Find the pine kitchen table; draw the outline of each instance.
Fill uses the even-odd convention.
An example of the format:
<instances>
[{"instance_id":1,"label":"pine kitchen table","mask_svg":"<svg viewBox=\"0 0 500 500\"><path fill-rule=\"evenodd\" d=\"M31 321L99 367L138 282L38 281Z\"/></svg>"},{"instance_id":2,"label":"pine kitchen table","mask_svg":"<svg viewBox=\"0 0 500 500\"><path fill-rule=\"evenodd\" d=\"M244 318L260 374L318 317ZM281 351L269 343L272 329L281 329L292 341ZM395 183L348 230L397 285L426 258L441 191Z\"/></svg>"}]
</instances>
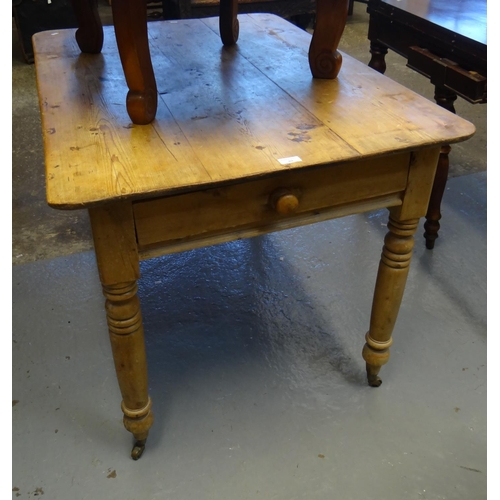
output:
<instances>
[{"instance_id":1,"label":"pine kitchen table","mask_svg":"<svg viewBox=\"0 0 500 500\"><path fill-rule=\"evenodd\" d=\"M223 48L220 42L217 18L154 22L149 25L149 43L158 83L158 112L149 125L133 125L124 102L127 89L111 27L106 27L102 54L82 54L75 41L75 30L47 31L34 36L35 60L45 148L47 201L55 209L89 211L115 366L123 401L124 425L135 437L132 458L140 458L153 420L152 405L148 390L144 336L137 287L140 260L377 209L389 208L389 220L375 288L371 318L363 352L369 385L380 386L379 369L388 361L393 331L405 286L417 223L426 212L441 145L464 140L474 134L474 126L344 54L342 69L336 79L314 79L307 60L311 35L272 14L241 15L239 44Z\"/></svg>"}]
</instances>

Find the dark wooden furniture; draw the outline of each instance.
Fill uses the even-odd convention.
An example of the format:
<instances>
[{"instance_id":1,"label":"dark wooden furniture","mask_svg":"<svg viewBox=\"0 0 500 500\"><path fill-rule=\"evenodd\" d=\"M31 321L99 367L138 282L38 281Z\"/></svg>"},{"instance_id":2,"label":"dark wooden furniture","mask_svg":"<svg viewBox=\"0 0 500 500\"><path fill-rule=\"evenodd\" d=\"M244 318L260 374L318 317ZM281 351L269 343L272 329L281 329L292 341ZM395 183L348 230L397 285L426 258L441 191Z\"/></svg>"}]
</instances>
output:
<instances>
[{"instance_id":1,"label":"dark wooden furniture","mask_svg":"<svg viewBox=\"0 0 500 500\"><path fill-rule=\"evenodd\" d=\"M304 29L308 27L315 16L316 0L239 0L238 9L240 13L272 13L291 21L298 26ZM162 0L163 12L164 19L201 18L215 16L219 14L220 0ZM354 0L349 0L348 15L353 14L353 8ZM365 4L368 0L362 0Z\"/></svg>"},{"instance_id":2,"label":"dark wooden furniture","mask_svg":"<svg viewBox=\"0 0 500 500\"><path fill-rule=\"evenodd\" d=\"M47 30L71 28L77 27L77 22L71 4L71 0L51 0L50 3L45 0L12 0L12 13L14 20L21 50L25 61L30 64L33 63L34 53L33 55L32 36L36 33Z\"/></svg>"},{"instance_id":3,"label":"dark wooden furniture","mask_svg":"<svg viewBox=\"0 0 500 500\"><path fill-rule=\"evenodd\" d=\"M474 126L346 55L339 79L311 79L309 59L312 35L275 15L240 15L241 43L221 48L217 18L153 22L149 27L153 63L160 83L157 118L149 125L133 126L121 98L127 90L111 27L106 27L102 55L81 54L74 40L74 30L38 33L34 38L36 71L45 147L47 202L57 209L85 209L89 211L115 366L123 401L124 425L137 439L131 456L140 458L154 417L149 396L143 328L137 289L139 260L388 207L390 216L375 288L370 324L362 354L370 386L380 386L379 370L388 361L393 332L407 278L416 228L427 207L441 144L464 140L474 134Z\"/></svg>"},{"instance_id":4,"label":"dark wooden furniture","mask_svg":"<svg viewBox=\"0 0 500 500\"><path fill-rule=\"evenodd\" d=\"M486 0L461 0L457 2L446 0L370 0L367 9L370 16L368 37L370 41L370 51L372 55L369 66L382 73L386 71L385 56L389 48L406 58L408 66L428 78L435 87L435 101L447 110L455 112L453 101L459 96L471 103L485 103L487 99L487 77ZM427 248L432 249L439 232L441 215L440 207L448 176L450 147L446 144L442 149L433 190L425 223L425 236Z\"/></svg>"},{"instance_id":5,"label":"dark wooden furniture","mask_svg":"<svg viewBox=\"0 0 500 500\"><path fill-rule=\"evenodd\" d=\"M315 13L316 4L316 0L239 0L238 5L238 11L241 13L271 13L287 19L304 28L308 25ZM198 18L210 17L219 15L220 4L220 0L163 0L163 15L165 19Z\"/></svg>"},{"instance_id":6,"label":"dark wooden furniture","mask_svg":"<svg viewBox=\"0 0 500 500\"><path fill-rule=\"evenodd\" d=\"M155 118L158 100L157 84L151 60L148 37L146 2L134 0L112 0L112 9L116 40L125 77L129 90L126 100L129 116L135 124L148 124ZM348 13L349 0L316 0L316 25L309 49L309 62L312 75L316 78L334 79L341 68L342 58L337 48L344 29ZM72 0L79 26L75 36L82 53L100 53L103 42L103 32L97 9L97 0ZM234 45L239 38L238 0L220 0L219 32L224 46Z\"/></svg>"}]
</instances>

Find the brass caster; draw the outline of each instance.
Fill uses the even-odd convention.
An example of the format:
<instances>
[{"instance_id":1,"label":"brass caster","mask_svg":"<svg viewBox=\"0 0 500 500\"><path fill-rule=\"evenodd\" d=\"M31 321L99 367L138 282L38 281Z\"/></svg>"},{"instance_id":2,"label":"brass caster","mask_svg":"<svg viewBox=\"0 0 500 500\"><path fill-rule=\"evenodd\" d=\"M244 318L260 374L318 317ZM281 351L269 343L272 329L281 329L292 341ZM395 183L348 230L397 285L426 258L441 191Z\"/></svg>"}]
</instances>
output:
<instances>
[{"instance_id":1,"label":"brass caster","mask_svg":"<svg viewBox=\"0 0 500 500\"><path fill-rule=\"evenodd\" d=\"M376 375L368 375L368 384L372 387L378 387L382 384L382 380Z\"/></svg>"},{"instance_id":2,"label":"brass caster","mask_svg":"<svg viewBox=\"0 0 500 500\"><path fill-rule=\"evenodd\" d=\"M142 455L145 449L145 441L137 441L135 444L131 453L131 456L133 460L138 460Z\"/></svg>"}]
</instances>

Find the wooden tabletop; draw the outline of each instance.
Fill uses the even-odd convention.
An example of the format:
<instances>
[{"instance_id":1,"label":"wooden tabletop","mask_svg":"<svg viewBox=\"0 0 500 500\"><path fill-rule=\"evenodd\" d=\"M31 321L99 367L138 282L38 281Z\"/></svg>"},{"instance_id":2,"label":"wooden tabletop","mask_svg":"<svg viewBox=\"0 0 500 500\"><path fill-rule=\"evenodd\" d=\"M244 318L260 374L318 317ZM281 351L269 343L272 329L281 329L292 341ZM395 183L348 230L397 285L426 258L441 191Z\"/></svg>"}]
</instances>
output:
<instances>
[{"instance_id":1,"label":"wooden tabletop","mask_svg":"<svg viewBox=\"0 0 500 500\"><path fill-rule=\"evenodd\" d=\"M236 47L223 48L219 39L217 18L155 22L149 24L150 45L160 98L156 120L148 126L132 125L125 108L126 88L112 28L106 26L103 52L99 55L81 54L74 40L74 30L49 31L34 36L35 59L45 147L47 200L54 208L77 209L120 199L139 199L215 186L317 165L357 160L464 140L474 133L474 126L346 55L337 80L314 80L310 73L307 56L311 35L278 17L264 14L240 15L240 39ZM287 164L287 158L301 159Z\"/></svg>"}]
</instances>

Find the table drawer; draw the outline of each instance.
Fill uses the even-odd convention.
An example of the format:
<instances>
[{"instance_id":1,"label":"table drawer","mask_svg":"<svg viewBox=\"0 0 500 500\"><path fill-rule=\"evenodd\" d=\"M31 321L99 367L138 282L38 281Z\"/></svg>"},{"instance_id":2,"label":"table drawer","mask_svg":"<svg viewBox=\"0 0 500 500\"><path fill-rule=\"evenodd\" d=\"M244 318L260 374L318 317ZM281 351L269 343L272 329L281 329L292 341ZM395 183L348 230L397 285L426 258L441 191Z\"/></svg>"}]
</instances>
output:
<instances>
[{"instance_id":1,"label":"table drawer","mask_svg":"<svg viewBox=\"0 0 500 500\"><path fill-rule=\"evenodd\" d=\"M318 215L323 210L378 198L403 192L406 187L410 157L410 152L387 157L348 163L330 165L297 171L286 171L274 176L238 184L137 202L133 206L139 250L143 251L156 246L179 246L179 251L202 245L189 245L188 242L213 236L214 240L205 244L217 243L217 235L234 235L219 241L241 238L238 230L255 228L254 234L245 234L249 236L278 229L280 224L285 228L312 222L309 217L305 222L300 221L309 215ZM387 206L399 204L401 197L397 194ZM332 215L319 220L336 217Z\"/></svg>"}]
</instances>

